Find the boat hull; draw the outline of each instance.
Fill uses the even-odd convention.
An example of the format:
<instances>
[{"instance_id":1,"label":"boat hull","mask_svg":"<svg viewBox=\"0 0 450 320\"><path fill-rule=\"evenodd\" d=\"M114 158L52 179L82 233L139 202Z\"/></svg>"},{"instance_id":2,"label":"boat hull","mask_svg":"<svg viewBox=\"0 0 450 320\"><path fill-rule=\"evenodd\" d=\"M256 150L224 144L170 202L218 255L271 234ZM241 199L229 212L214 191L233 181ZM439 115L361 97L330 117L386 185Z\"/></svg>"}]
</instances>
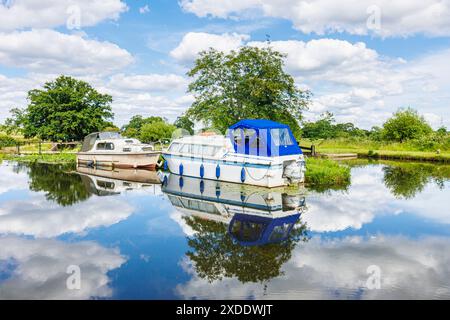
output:
<instances>
[{"instance_id":1,"label":"boat hull","mask_svg":"<svg viewBox=\"0 0 450 320\"><path fill-rule=\"evenodd\" d=\"M249 162L245 158L237 159L203 159L183 156L179 156L166 153L163 153L164 158L167 163L169 171L175 174L198 178L258 186L271 188L289 185L289 181L283 176L284 166L284 161L296 161L299 157L285 157L276 162L259 161ZM302 178L297 182L304 182Z\"/></svg>"},{"instance_id":2,"label":"boat hull","mask_svg":"<svg viewBox=\"0 0 450 320\"><path fill-rule=\"evenodd\" d=\"M153 152L127 153L126 154L120 153L99 153L81 152L77 153L77 163L82 165L101 166L109 166L115 168L140 168L155 169L161 152L157 152L151 151Z\"/></svg>"}]
</instances>

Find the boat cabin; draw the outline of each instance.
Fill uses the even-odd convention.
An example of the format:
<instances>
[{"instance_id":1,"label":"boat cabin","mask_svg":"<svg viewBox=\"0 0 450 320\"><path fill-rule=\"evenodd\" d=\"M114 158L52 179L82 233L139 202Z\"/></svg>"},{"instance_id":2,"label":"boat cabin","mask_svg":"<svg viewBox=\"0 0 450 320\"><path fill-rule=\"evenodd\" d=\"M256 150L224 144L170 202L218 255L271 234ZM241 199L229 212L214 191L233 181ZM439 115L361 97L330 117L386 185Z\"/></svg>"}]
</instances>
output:
<instances>
[{"instance_id":1,"label":"boat cabin","mask_svg":"<svg viewBox=\"0 0 450 320\"><path fill-rule=\"evenodd\" d=\"M272 157L289 155L302 154L302 151L292 133L288 125L268 120L258 119L249 119L247 120L242 120L231 126L229 129L228 135L233 144L234 151L241 154L261 156Z\"/></svg>"},{"instance_id":2,"label":"boat cabin","mask_svg":"<svg viewBox=\"0 0 450 320\"><path fill-rule=\"evenodd\" d=\"M132 152L153 151L154 147L151 145L142 144L139 140L132 138L127 138L123 137L117 132L96 132L89 135L85 137L81 150L81 152L116 152L121 153Z\"/></svg>"}]
</instances>

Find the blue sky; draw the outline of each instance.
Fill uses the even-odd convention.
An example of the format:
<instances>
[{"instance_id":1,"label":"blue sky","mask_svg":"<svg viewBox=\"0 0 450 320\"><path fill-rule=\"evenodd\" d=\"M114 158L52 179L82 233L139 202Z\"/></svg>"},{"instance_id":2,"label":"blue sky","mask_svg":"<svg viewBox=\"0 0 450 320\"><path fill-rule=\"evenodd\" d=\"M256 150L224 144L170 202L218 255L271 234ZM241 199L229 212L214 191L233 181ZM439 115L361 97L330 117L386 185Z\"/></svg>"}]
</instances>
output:
<instances>
[{"instance_id":1,"label":"blue sky","mask_svg":"<svg viewBox=\"0 0 450 320\"><path fill-rule=\"evenodd\" d=\"M450 0L407 1L365 0L359 1L345 0L338 3L330 0L183 0L179 1L149 0L126 1L122 0L1 0L0 5L0 123L8 116L8 109L26 106L26 92L61 74L67 74L89 81L99 90L112 95L116 124L123 125L133 114L162 115L173 121L189 107L195 97L185 91L190 80L185 75L198 52L211 46L227 52L244 45L265 46L268 35L274 48L287 54L285 70L294 76L297 85L312 90L313 98L309 111L305 113L306 119L315 119L326 110L332 111L339 121L352 121L365 128L380 124L400 107L410 106L419 110L434 127L450 126Z\"/></svg>"}]
</instances>

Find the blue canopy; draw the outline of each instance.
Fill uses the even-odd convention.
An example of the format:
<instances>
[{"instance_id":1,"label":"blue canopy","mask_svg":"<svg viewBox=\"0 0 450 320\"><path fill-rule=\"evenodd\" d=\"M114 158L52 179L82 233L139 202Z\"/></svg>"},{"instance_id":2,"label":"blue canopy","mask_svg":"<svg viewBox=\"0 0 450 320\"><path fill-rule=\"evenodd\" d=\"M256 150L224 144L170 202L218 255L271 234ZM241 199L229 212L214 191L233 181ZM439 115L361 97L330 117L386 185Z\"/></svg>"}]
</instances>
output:
<instances>
[{"instance_id":1,"label":"blue canopy","mask_svg":"<svg viewBox=\"0 0 450 320\"><path fill-rule=\"evenodd\" d=\"M271 157L289 155L302 154L302 151L294 137L288 125L269 120L259 119L244 119L229 127L229 136L233 144L236 153L261 156L267 156Z\"/></svg>"},{"instance_id":2,"label":"blue canopy","mask_svg":"<svg viewBox=\"0 0 450 320\"><path fill-rule=\"evenodd\" d=\"M295 223L299 220L301 215L300 212L292 215L278 218L258 216L247 214L235 214L229 224L228 231L232 238L238 243L243 246L254 246L281 242L287 239Z\"/></svg>"}]
</instances>

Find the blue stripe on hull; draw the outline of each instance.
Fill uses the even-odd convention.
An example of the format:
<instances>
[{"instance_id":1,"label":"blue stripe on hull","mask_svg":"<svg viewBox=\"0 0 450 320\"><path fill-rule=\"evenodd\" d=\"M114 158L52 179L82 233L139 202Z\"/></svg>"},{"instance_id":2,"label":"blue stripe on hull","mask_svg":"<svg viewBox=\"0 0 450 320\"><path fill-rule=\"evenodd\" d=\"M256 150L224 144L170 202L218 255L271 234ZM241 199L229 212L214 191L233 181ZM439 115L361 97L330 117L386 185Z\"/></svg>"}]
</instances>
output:
<instances>
[{"instance_id":1,"label":"blue stripe on hull","mask_svg":"<svg viewBox=\"0 0 450 320\"><path fill-rule=\"evenodd\" d=\"M244 162L238 162L222 160L208 159L193 157L181 156L169 154L163 154L164 157L169 158L182 159L187 161L187 162L191 161L207 163L230 165L243 167L260 168L268 168L268 169L272 168L277 169L283 166L282 164L278 164L274 165L270 164L259 164Z\"/></svg>"}]
</instances>

